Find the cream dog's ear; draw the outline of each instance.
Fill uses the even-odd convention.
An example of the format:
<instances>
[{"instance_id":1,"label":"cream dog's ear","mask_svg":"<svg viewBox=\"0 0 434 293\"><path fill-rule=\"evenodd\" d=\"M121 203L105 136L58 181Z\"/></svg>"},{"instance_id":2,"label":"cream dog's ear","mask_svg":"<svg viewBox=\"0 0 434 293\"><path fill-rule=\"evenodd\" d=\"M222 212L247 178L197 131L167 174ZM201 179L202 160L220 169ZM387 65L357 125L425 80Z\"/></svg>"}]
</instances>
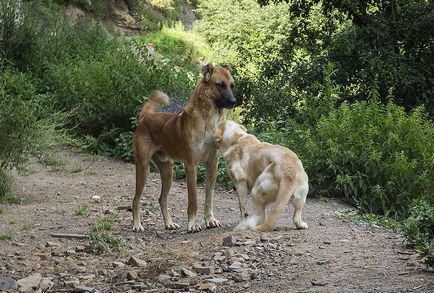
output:
<instances>
[{"instance_id":1,"label":"cream dog's ear","mask_svg":"<svg viewBox=\"0 0 434 293\"><path fill-rule=\"evenodd\" d=\"M221 128L223 127L218 127L216 131L214 132L213 136L214 140L216 143L220 143L222 139L223 135L224 129Z\"/></svg>"}]
</instances>

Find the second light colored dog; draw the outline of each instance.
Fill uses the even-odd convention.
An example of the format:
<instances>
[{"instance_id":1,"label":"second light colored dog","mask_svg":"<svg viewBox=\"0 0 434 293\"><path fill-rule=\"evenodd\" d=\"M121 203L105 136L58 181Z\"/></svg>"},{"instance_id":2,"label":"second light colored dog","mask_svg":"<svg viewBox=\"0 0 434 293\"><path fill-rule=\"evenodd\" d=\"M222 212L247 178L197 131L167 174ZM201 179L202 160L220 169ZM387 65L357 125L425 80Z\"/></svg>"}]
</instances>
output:
<instances>
[{"instance_id":1,"label":"second light colored dog","mask_svg":"<svg viewBox=\"0 0 434 293\"><path fill-rule=\"evenodd\" d=\"M219 124L213 135L216 145L222 152L226 163L228 174L235 183L238 194L242 221L235 229L240 230L249 229L263 231L272 230L290 201L293 205L295 210L293 220L296 227L300 229L308 228L308 225L300 220L308 191L308 177L304 170L303 166L296 154L287 148L259 141L256 137L247 133L245 127L233 121L227 120ZM248 193L251 193L254 206L254 213L249 217L245 211L246 201ZM270 214L266 216L266 207L270 204L274 204Z\"/></svg>"}]
</instances>

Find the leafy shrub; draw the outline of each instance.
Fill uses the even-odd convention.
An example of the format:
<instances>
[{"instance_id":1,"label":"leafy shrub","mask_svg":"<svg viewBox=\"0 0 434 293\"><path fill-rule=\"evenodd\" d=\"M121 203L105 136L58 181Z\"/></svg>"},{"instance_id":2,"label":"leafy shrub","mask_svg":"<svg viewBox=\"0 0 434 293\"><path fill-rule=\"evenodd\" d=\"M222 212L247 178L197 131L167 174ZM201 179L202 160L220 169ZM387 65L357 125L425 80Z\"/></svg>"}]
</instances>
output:
<instances>
[{"instance_id":1,"label":"leafy shrub","mask_svg":"<svg viewBox=\"0 0 434 293\"><path fill-rule=\"evenodd\" d=\"M41 152L48 147L56 145L66 140L65 132L59 129L63 126L65 115L61 115L55 112L50 112L44 105L45 95L41 95L37 93L35 85L33 84L31 75L17 72L18 71L6 67L0 74L0 142L1 140L0 149L0 196L5 196L9 188L9 181L6 170L14 167L18 168L22 167L28 155Z\"/></svg>"},{"instance_id":2,"label":"leafy shrub","mask_svg":"<svg viewBox=\"0 0 434 293\"><path fill-rule=\"evenodd\" d=\"M432 151L434 147L434 127L422 108L415 109L412 113L406 114L403 109L390 101L385 107L375 102L357 102L352 105L345 103L339 108L331 112L329 116L321 118L317 126L317 131L307 143L305 159L308 170L312 180L313 192L319 195L336 196L344 196L353 204L366 212L389 215L394 217L401 218L408 215L408 203L417 198L432 199L432 184L434 172L434 157Z\"/></svg>"},{"instance_id":3,"label":"leafy shrub","mask_svg":"<svg viewBox=\"0 0 434 293\"><path fill-rule=\"evenodd\" d=\"M427 264L434 267L434 204L423 200L419 200L414 203L410 210L410 215L404 222L403 231L405 237L409 244L415 247L427 256L425 260Z\"/></svg>"}]
</instances>

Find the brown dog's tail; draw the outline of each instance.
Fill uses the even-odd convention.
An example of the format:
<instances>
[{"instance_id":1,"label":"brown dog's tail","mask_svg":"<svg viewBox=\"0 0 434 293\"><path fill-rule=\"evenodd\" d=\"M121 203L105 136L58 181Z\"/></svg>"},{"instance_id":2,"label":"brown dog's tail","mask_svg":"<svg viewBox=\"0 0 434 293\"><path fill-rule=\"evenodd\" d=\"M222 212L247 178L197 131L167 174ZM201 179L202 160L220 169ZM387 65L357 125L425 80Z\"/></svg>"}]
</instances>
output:
<instances>
[{"instance_id":1,"label":"brown dog's tail","mask_svg":"<svg viewBox=\"0 0 434 293\"><path fill-rule=\"evenodd\" d=\"M152 112L156 109L155 108L163 104L168 104L169 102L169 97L164 93L160 91L156 90L152 92L150 97L148 101L144 104L141 110L139 115L139 119L140 119L147 113Z\"/></svg>"}]
</instances>

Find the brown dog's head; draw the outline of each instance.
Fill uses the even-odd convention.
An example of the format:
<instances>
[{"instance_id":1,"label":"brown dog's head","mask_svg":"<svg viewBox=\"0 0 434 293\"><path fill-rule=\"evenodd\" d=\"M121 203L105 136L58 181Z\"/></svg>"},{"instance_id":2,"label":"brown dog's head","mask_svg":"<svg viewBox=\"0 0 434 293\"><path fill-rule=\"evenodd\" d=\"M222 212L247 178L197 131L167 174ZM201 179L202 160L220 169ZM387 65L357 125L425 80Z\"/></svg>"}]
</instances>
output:
<instances>
[{"instance_id":1,"label":"brown dog's head","mask_svg":"<svg viewBox=\"0 0 434 293\"><path fill-rule=\"evenodd\" d=\"M231 73L232 71L230 67L231 66L215 67L211 64L206 64L202 69L203 78L202 80L205 85L205 93L207 97L213 100L217 108L233 108L236 104L236 100L233 94L234 82Z\"/></svg>"}]
</instances>

